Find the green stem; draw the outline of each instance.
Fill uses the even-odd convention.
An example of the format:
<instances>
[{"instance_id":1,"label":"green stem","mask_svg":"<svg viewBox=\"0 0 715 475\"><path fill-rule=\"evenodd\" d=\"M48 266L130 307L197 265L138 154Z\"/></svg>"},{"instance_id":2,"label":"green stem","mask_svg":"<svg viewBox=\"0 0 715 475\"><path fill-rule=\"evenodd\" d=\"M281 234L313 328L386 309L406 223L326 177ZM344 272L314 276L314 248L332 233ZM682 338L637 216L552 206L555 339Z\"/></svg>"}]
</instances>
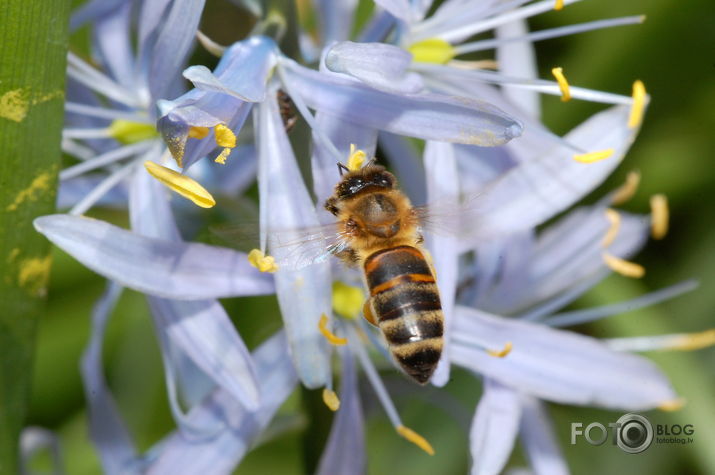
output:
<instances>
[{"instance_id":1,"label":"green stem","mask_svg":"<svg viewBox=\"0 0 715 475\"><path fill-rule=\"evenodd\" d=\"M42 309L50 263L48 242L33 230L32 221L38 216L53 212L59 164L70 1L65 0L4 0L0 12L0 42L2 53L0 68L0 226L0 473L14 474L18 472L18 438L24 422L30 391L36 324Z\"/></svg>"}]
</instances>

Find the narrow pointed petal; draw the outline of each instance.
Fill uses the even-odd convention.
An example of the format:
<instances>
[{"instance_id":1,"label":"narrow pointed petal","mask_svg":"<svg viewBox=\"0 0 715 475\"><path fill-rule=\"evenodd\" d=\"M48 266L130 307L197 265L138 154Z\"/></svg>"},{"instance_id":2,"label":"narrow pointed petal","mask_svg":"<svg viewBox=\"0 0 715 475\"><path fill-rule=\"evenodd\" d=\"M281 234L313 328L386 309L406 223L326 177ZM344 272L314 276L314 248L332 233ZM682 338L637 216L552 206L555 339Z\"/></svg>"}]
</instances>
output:
<instances>
[{"instance_id":1,"label":"narrow pointed petal","mask_svg":"<svg viewBox=\"0 0 715 475\"><path fill-rule=\"evenodd\" d=\"M250 410L258 409L259 395L258 383L249 353L224 309L217 301L205 300L187 302L149 297L150 306L157 322L166 332L171 342L182 351L201 369L221 387L238 400L245 407Z\"/></svg>"},{"instance_id":2,"label":"narrow pointed petal","mask_svg":"<svg viewBox=\"0 0 715 475\"><path fill-rule=\"evenodd\" d=\"M518 431L521 415L521 406L518 393L512 389L488 378L484 378L484 391L477 407L470 431L470 450L472 461L471 475L495 475L501 473L512 451Z\"/></svg>"},{"instance_id":3,"label":"narrow pointed petal","mask_svg":"<svg viewBox=\"0 0 715 475\"><path fill-rule=\"evenodd\" d=\"M270 243L268 251L276 258L279 266L275 276L276 291L291 351L291 356L301 381L309 388L325 386L329 367L329 354L326 341L320 332L318 324L321 315L331 313L331 286L329 261L318 262L299 269L293 269L279 264L300 251L290 246L281 246ZM320 225L312 200L303 181L283 124L276 100L272 98L258 105L255 117L259 159L259 183L261 230L262 235L284 230L287 234L291 230ZM285 242L292 242L288 235Z\"/></svg>"},{"instance_id":4,"label":"narrow pointed petal","mask_svg":"<svg viewBox=\"0 0 715 475\"><path fill-rule=\"evenodd\" d=\"M544 403L532 397L522 395L521 399L522 409L522 416L520 430L520 436L531 466L535 474L562 475L569 475L569 470L556 438L555 433Z\"/></svg>"},{"instance_id":5,"label":"narrow pointed petal","mask_svg":"<svg viewBox=\"0 0 715 475\"><path fill-rule=\"evenodd\" d=\"M533 43L526 41L503 43L496 48L496 60L499 65L500 72L507 76L538 79L538 71ZM510 101L522 109L533 118L538 120L541 115L540 97L537 91L513 88L504 88L500 91ZM496 39L514 37L528 33L528 25L525 20L520 19L497 27L495 31Z\"/></svg>"},{"instance_id":6,"label":"narrow pointed petal","mask_svg":"<svg viewBox=\"0 0 715 475\"><path fill-rule=\"evenodd\" d=\"M355 80L310 70L285 59L282 63L289 69L291 85L298 91L309 106L353 123L402 135L432 140L488 146L501 145L520 135L522 130L520 123L492 105L480 100L429 93L415 94L393 94L368 87Z\"/></svg>"},{"instance_id":7,"label":"narrow pointed petal","mask_svg":"<svg viewBox=\"0 0 715 475\"><path fill-rule=\"evenodd\" d=\"M102 351L105 329L123 288L110 281L105 292L97 303L92 313L92 329L89 343L83 354L80 367L89 415L89 430L91 439L98 451L103 468L106 473L138 473L138 470L130 470L138 456L134 444L108 387L103 372Z\"/></svg>"},{"instance_id":8,"label":"narrow pointed petal","mask_svg":"<svg viewBox=\"0 0 715 475\"><path fill-rule=\"evenodd\" d=\"M438 386L444 386L449 380L449 349L451 328L457 287L458 273L458 253L457 238L453 236L432 234L427 237L427 244L433 260L444 318L444 343L442 356L431 382ZM458 208L460 192L456 156L453 145L448 143L428 141L425 148L424 157L427 184L428 202L451 203Z\"/></svg>"},{"instance_id":9,"label":"narrow pointed petal","mask_svg":"<svg viewBox=\"0 0 715 475\"><path fill-rule=\"evenodd\" d=\"M217 389L199 406L191 410L188 417L190 423L198 427L217 427L216 433L198 438L175 431L155 447L156 457L150 464L146 473L151 474L180 473L231 473L267 426L280 406L295 388L297 379L289 357L286 339L282 333L275 335L253 352L253 357L262 395L261 406L256 412L249 412L228 393L221 389Z\"/></svg>"},{"instance_id":10,"label":"narrow pointed petal","mask_svg":"<svg viewBox=\"0 0 715 475\"><path fill-rule=\"evenodd\" d=\"M344 41L349 37L353 27L353 21L355 12L358 2L357 0L346 0L338 2L331 0L317 0L316 5L321 28L322 44L327 45L335 41Z\"/></svg>"},{"instance_id":11,"label":"narrow pointed petal","mask_svg":"<svg viewBox=\"0 0 715 475\"><path fill-rule=\"evenodd\" d=\"M354 358L350 351L347 347L343 347L340 352L343 363L341 377L340 398L340 408L336 413L328 440L320 460L317 472L320 475L330 475L334 474L349 475L360 475L365 473L367 465L365 447L364 421L358 386L357 373Z\"/></svg>"},{"instance_id":12,"label":"narrow pointed petal","mask_svg":"<svg viewBox=\"0 0 715 475\"><path fill-rule=\"evenodd\" d=\"M52 242L92 270L135 290L157 296L185 300L268 294L274 289L271 277L259 272L248 263L246 254L228 249L196 243L173 242L143 237L99 220L82 217L62 215L51 215L35 219L35 228L47 236Z\"/></svg>"},{"instance_id":13,"label":"narrow pointed petal","mask_svg":"<svg viewBox=\"0 0 715 475\"><path fill-rule=\"evenodd\" d=\"M333 72L347 74L374 88L388 92L414 94L425 88L419 74L409 72L408 69L412 61L412 55L403 49L395 46L382 43L356 43L347 41L338 43L331 47L326 56L325 63L328 69Z\"/></svg>"},{"instance_id":14,"label":"narrow pointed petal","mask_svg":"<svg viewBox=\"0 0 715 475\"><path fill-rule=\"evenodd\" d=\"M402 190L406 192L414 205L423 205L427 203L427 199L426 182L423 161L419 155L413 143L407 138L384 132L379 133L380 147L397 175Z\"/></svg>"},{"instance_id":15,"label":"narrow pointed petal","mask_svg":"<svg viewBox=\"0 0 715 475\"><path fill-rule=\"evenodd\" d=\"M386 10L395 17L409 24L416 20L414 13L413 14L409 0L375 0L375 3Z\"/></svg>"},{"instance_id":16,"label":"narrow pointed petal","mask_svg":"<svg viewBox=\"0 0 715 475\"><path fill-rule=\"evenodd\" d=\"M101 17L95 22L93 34L95 49L101 59L101 62L110 75L121 85L129 89L135 87L134 80L135 74L135 60L132 48L130 36L131 26L131 3L127 2L112 14Z\"/></svg>"},{"instance_id":17,"label":"narrow pointed petal","mask_svg":"<svg viewBox=\"0 0 715 475\"><path fill-rule=\"evenodd\" d=\"M579 405L592 405L615 409L636 410L651 409L677 397L664 374L651 362L645 358L613 351L596 339L527 322L497 317L466 307L457 307L452 355L455 363L494 379L519 391L540 398L556 402ZM506 357L498 358L488 355L483 348L502 348L506 342L512 342L514 348Z\"/></svg>"},{"instance_id":18,"label":"narrow pointed petal","mask_svg":"<svg viewBox=\"0 0 715 475\"><path fill-rule=\"evenodd\" d=\"M79 8L72 12L70 23L70 31L74 31L82 26L86 23L108 16L112 14L126 3L126 0L92 0L85 3Z\"/></svg>"},{"instance_id":19,"label":"narrow pointed petal","mask_svg":"<svg viewBox=\"0 0 715 475\"><path fill-rule=\"evenodd\" d=\"M585 164L573 159L574 151L565 147L554 147L551 152L525 161L485 187L473 209L468 211L467 218L471 228L464 232L477 241L506 235L518 231L534 227L575 203L602 182L620 162L635 137L635 131L627 127L629 108L617 105L592 117L568 134L565 140L587 151L613 149L613 156L595 163Z\"/></svg>"}]
</instances>

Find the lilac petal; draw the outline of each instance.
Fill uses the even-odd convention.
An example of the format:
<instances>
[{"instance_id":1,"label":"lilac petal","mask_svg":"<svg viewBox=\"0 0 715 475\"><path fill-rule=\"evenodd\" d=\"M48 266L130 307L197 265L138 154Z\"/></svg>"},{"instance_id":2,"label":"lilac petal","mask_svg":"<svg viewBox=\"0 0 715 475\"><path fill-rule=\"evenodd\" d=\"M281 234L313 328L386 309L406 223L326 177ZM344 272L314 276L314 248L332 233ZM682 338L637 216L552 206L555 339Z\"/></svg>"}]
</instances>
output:
<instances>
[{"instance_id":1,"label":"lilac petal","mask_svg":"<svg viewBox=\"0 0 715 475\"><path fill-rule=\"evenodd\" d=\"M335 41L342 41L347 39L352 31L354 15L358 2L357 0L347 0L339 1L329 0L317 0L316 2L318 16L321 28L322 44L325 45L330 44Z\"/></svg>"},{"instance_id":2,"label":"lilac petal","mask_svg":"<svg viewBox=\"0 0 715 475\"><path fill-rule=\"evenodd\" d=\"M320 460L317 472L320 475L330 475L334 474L349 475L359 475L366 472L366 458L364 434L364 422L358 387L357 374L353 355L346 347L342 347L340 352L343 364L341 376L340 399L340 407L334 418L333 423L327 443Z\"/></svg>"},{"instance_id":3,"label":"lilac petal","mask_svg":"<svg viewBox=\"0 0 715 475\"><path fill-rule=\"evenodd\" d=\"M515 285L513 277L502 274L502 279L482 301L479 307L494 313L513 315L540 302L550 299L585 281L589 281L595 276L600 274L605 277L609 270L602 257L603 250L602 241L610 225L605 215L605 206L596 206L592 208L578 209L545 230L531 248L522 253L521 258L513 264L514 273L522 279ZM621 224L616 238L608 248L608 252L623 258L629 257L642 247L646 242L649 230L649 223L647 217L621 213ZM511 260L507 254L506 261Z\"/></svg>"},{"instance_id":4,"label":"lilac petal","mask_svg":"<svg viewBox=\"0 0 715 475\"><path fill-rule=\"evenodd\" d=\"M329 354L326 340L319 331L318 324L322 314L331 315L331 283L329 262L322 261L295 270L282 264L302 251L290 246L282 246L271 240L268 251L275 257L279 267L275 275L276 291L291 351L291 356L301 381L309 388L325 386L329 369ZM283 242L294 242L300 235L291 236L289 231L319 225L315 208L303 181L283 124L277 102L273 97L258 106L255 119L259 158L259 182L261 233L263 243L267 234L279 233L284 229L288 234Z\"/></svg>"},{"instance_id":5,"label":"lilac petal","mask_svg":"<svg viewBox=\"0 0 715 475\"><path fill-rule=\"evenodd\" d=\"M419 74L409 72L408 69L412 61L412 55L403 49L392 45L381 43L357 43L346 41L334 45L328 50L325 61L327 67L330 71L350 75L368 85L386 92L416 94L425 87Z\"/></svg>"},{"instance_id":6,"label":"lilac petal","mask_svg":"<svg viewBox=\"0 0 715 475\"><path fill-rule=\"evenodd\" d=\"M156 40L153 46L151 61L148 66L148 80L151 96L154 100L164 98L177 74L187 57L195 35L204 6L205 0L174 0L161 24ZM171 54L166 53L171 50Z\"/></svg>"},{"instance_id":7,"label":"lilac petal","mask_svg":"<svg viewBox=\"0 0 715 475\"><path fill-rule=\"evenodd\" d=\"M573 160L574 151L566 147L555 147L551 152L525 161L485 187L473 209L466 210L466 220L472 228L464 230L469 240L478 242L534 227L575 203L602 182L620 162L635 137L636 131L627 127L629 109L624 106L616 106L593 116L566 136L567 141L588 151L613 149L615 153L609 158L595 163L585 164Z\"/></svg>"},{"instance_id":8,"label":"lilac petal","mask_svg":"<svg viewBox=\"0 0 715 475\"><path fill-rule=\"evenodd\" d=\"M95 306L92 313L92 331L89 343L82 357L81 364L81 372L89 416L89 426L90 436L99 453L103 468L106 473L134 473L129 469L137 458L137 453L130 435L127 430L114 400L104 378L102 359L102 346L105 330L109 319L119 297L122 289L118 284L110 281L105 292Z\"/></svg>"},{"instance_id":9,"label":"lilac petal","mask_svg":"<svg viewBox=\"0 0 715 475\"><path fill-rule=\"evenodd\" d=\"M174 0L154 0L147 2L141 2L141 8L138 20L138 48L140 52L140 57L145 58L150 52L157 35L157 31L160 27L167 14L167 7Z\"/></svg>"},{"instance_id":10,"label":"lilac petal","mask_svg":"<svg viewBox=\"0 0 715 475\"><path fill-rule=\"evenodd\" d=\"M458 255L457 240L455 236L434 234L427 237L428 248L432 255L444 318L444 346L442 356L431 382L438 386L442 386L449 381L449 349L450 335L457 287L458 273ZM453 145L448 143L428 141L425 148L424 157L428 197L429 202L452 203L456 208L459 201L459 181L456 158Z\"/></svg>"},{"instance_id":11,"label":"lilac petal","mask_svg":"<svg viewBox=\"0 0 715 475\"><path fill-rule=\"evenodd\" d=\"M424 165L413 143L407 138L384 132L379 133L380 148L386 155L399 180L401 189L407 193L414 205L423 205L427 203L427 195L425 178Z\"/></svg>"},{"instance_id":12,"label":"lilac petal","mask_svg":"<svg viewBox=\"0 0 715 475\"><path fill-rule=\"evenodd\" d=\"M243 407L229 393L218 388L199 406L192 409L188 417L191 424L200 427L210 427L223 426L222 430L210 437L194 438L176 430L156 447L157 457L148 467L147 474L182 473L206 473L217 474L230 473L246 454L256 439L265 429L277 410L294 389L297 382L295 372L291 364L285 337L282 333L273 336L252 353L262 396L260 409L252 413Z\"/></svg>"},{"instance_id":13,"label":"lilac petal","mask_svg":"<svg viewBox=\"0 0 715 475\"><path fill-rule=\"evenodd\" d=\"M521 439L531 466L535 474L562 475L567 475L569 471L566 461L561 451L544 404L540 401L525 395L521 395L522 413L520 432Z\"/></svg>"},{"instance_id":14,"label":"lilac petal","mask_svg":"<svg viewBox=\"0 0 715 475\"><path fill-rule=\"evenodd\" d=\"M97 187L102 180L107 177L101 176L79 176L60 183L57 201L57 209L64 209L70 208L76 204L83 198L93 189ZM105 193L102 197L96 204L105 207L118 208L125 209L127 198L127 192L125 187L120 184L112 188L109 192Z\"/></svg>"},{"instance_id":15,"label":"lilac petal","mask_svg":"<svg viewBox=\"0 0 715 475\"><path fill-rule=\"evenodd\" d=\"M496 50L496 60L499 65L499 71L506 76L534 79L538 79L538 71L533 43L526 41L516 41L500 44ZM502 89L501 93L509 100L533 118L538 120L541 115L540 97L538 92L531 90L507 87ZM495 28L495 34L497 39L521 36L528 33L528 25L525 20L519 19Z\"/></svg>"},{"instance_id":16,"label":"lilac petal","mask_svg":"<svg viewBox=\"0 0 715 475\"><path fill-rule=\"evenodd\" d=\"M375 0L375 3L387 11L395 17L403 21L408 24L410 24L414 21L419 20L415 16L411 8L410 0Z\"/></svg>"},{"instance_id":17,"label":"lilac petal","mask_svg":"<svg viewBox=\"0 0 715 475\"><path fill-rule=\"evenodd\" d=\"M393 94L369 88L358 81L307 69L285 58L282 62L290 72L290 81L293 88L299 91L304 101L311 107L353 123L398 134L433 140L489 146L502 145L521 133L522 128L520 123L486 102L462 97L458 98L429 93L415 94Z\"/></svg>"},{"instance_id":18,"label":"lilac petal","mask_svg":"<svg viewBox=\"0 0 715 475\"><path fill-rule=\"evenodd\" d=\"M70 31L74 31L82 26L86 23L114 14L116 10L122 7L126 3L126 0L92 0L85 3L79 8L72 13L70 21Z\"/></svg>"},{"instance_id":19,"label":"lilac petal","mask_svg":"<svg viewBox=\"0 0 715 475\"><path fill-rule=\"evenodd\" d=\"M455 363L494 379L523 393L556 402L580 405L592 405L615 409L638 410L651 409L677 397L664 374L651 362L643 357L612 351L596 339L581 335L519 320L497 317L466 307L457 307L452 346L452 358ZM483 348L500 349L508 342L513 342L513 350L505 358L496 358L485 352Z\"/></svg>"},{"instance_id":20,"label":"lilac petal","mask_svg":"<svg viewBox=\"0 0 715 475\"><path fill-rule=\"evenodd\" d=\"M142 170L132 175L129 194L129 206L131 227L136 232L147 237L177 242L181 242L181 236L174 220L170 205L170 191L150 175Z\"/></svg>"},{"instance_id":21,"label":"lilac petal","mask_svg":"<svg viewBox=\"0 0 715 475\"><path fill-rule=\"evenodd\" d=\"M173 242L144 237L101 221L84 217L61 215L51 215L38 218L34 222L36 229L47 236L51 241L89 268L102 275L138 291L161 297L189 300L251 295L260 295L272 293L274 288L271 277L256 270L248 262L246 254L228 249L201 244Z\"/></svg>"},{"instance_id":22,"label":"lilac petal","mask_svg":"<svg viewBox=\"0 0 715 475\"><path fill-rule=\"evenodd\" d=\"M164 329L172 344L188 356L192 362L249 410L256 410L259 406L259 386L249 353L227 314L221 305L216 300L190 301L180 301L149 297L150 307L159 327Z\"/></svg>"},{"instance_id":23,"label":"lilac petal","mask_svg":"<svg viewBox=\"0 0 715 475\"><path fill-rule=\"evenodd\" d=\"M489 474L497 474L501 473L509 458L515 442L521 416L521 407L519 395L516 391L489 378L484 379L484 391L476 410L470 431L470 451L472 459L472 475Z\"/></svg>"},{"instance_id":24,"label":"lilac petal","mask_svg":"<svg viewBox=\"0 0 715 475\"><path fill-rule=\"evenodd\" d=\"M126 2L111 15L103 16L96 21L93 33L95 48L111 78L115 79L119 84L129 89L135 87L135 61L130 38L131 26L132 2Z\"/></svg>"}]
</instances>

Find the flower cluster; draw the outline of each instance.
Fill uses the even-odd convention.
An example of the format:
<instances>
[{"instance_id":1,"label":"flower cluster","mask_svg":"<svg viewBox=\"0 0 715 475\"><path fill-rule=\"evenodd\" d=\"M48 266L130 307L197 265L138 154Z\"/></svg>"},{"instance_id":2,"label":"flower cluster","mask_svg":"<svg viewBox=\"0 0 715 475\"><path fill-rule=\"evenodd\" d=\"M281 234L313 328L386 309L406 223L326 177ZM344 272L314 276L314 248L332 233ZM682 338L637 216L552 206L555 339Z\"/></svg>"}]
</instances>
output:
<instances>
[{"instance_id":1,"label":"flower cluster","mask_svg":"<svg viewBox=\"0 0 715 475\"><path fill-rule=\"evenodd\" d=\"M67 115L62 148L77 161L63 170L59 206L69 212L38 218L35 228L76 259L110 281L93 313L93 335L81 362L93 438L107 473L231 473L297 385L323 390L324 401L336 414L319 473L364 473L366 460L357 364L361 367L397 433L432 455L435 450L424 437L404 425L375 366L372 349L390 360L383 337L361 317L365 296L360 273L327 257L325 227L332 217L321 206L340 177L336 161L355 171L379 149L414 203L431 205L445 232L430 233L425 222L425 244L432 257L445 320L443 354L431 384L440 387L449 382L451 364L463 367L482 379L484 391L471 424L470 445L474 473L502 472L519 434L535 473L567 473L542 401L632 410L677 408L681 401L657 366L633 352L656 348L694 349L715 342L712 332L605 341L560 329L673 297L696 287L693 282L680 283L630 301L578 311L558 312L614 271L630 279L642 276L645 269L629 260L649 237L664 238L669 216L664 196L654 196L650 216L628 214L615 208L636 193L638 174L591 206L571 208L604 181L622 161L638 131L649 99L640 80L629 97L570 86L562 68L553 68L554 80L538 79L533 43L544 39L641 22L643 17L626 17L529 32L525 20L578 1L508 1L446 0L434 8L430 0L376 0L367 22L353 35L357 1L299 2L319 19L318 29L284 28L288 19L248 1L257 22L250 36L225 48L198 31L203 0L93 0L74 13L73 27L91 24L93 65L70 53ZM103 378L101 356L104 331L123 286L145 293L148 299L164 361L169 401L178 428L144 455L138 454ZM190 241L190 230L180 229L174 216L192 219L200 208L221 207L221 196L241 196L256 180L258 184L258 247L249 253ZM217 298L276 294L285 328L250 353ZM609 105L561 138L540 121L540 93ZM128 208L131 231L82 215L96 204ZM183 92L181 74L195 40L221 60L213 71L200 64L184 68L182 76L194 86ZM302 118L310 135L310 157L298 157L288 132ZM333 361L339 362L341 387L335 392ZM494 51L494 59L473 59L474 52ZM278 46L287 42L295 46L292 58ZM312 190L303 177L308 169Z\"/></svg>"}]
</instances>

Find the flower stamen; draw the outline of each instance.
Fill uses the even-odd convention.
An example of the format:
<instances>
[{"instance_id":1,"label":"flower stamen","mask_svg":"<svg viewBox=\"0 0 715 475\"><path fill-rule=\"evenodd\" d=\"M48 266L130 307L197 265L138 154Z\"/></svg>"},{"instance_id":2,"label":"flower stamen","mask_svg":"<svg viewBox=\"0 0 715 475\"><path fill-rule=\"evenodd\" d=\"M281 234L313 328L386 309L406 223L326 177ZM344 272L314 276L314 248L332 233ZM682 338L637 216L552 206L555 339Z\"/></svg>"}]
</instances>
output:
<instances>
[{"instance_id":1,"label":"flower stamen","mask_svg":"<svg viewBox=\"0 0 715 475\"><path fill-rule=\"evenodd\" d=\"M340 400L337 395L334 391L324 387L322 394L323 401L325 404L331 411L336 412L340 407Z\"/></svg>"},{"instance_id":2,"label":"flower stamen","mask_svg":"<svg viewBox=\"0 0 715 475\"><path fill-rule=\"evenodd\" d=\"M570 92L569 85L563 73L563 68L557 67L552 69L552 73L556 80L558 84L559 88L561 92L561 98L562 102L566 102L570 100L571 96Z\"/></svg>"},{"instance_id":3,"label":"flower stamen","mask_svg":"<svg viewBox=\"0 0 715 475\"><path fill-rule=\"evenodd\" d=\"M607 252L603 252L602 256L605 263L611 270L626 277L635 278L641 278L645 273L644 267L636 263L619 258Z\"/></svg>"},{"instance_id":4,"label":"flower stamen","mask_svg":"<svg viewBox=\"0 0 715 475\"><path fill-rule=\"evenodd\" d=\"M666 196L662 194L657 194L650 197L651 217L651 234L653 238L659 240L665 237L668 231L669 223L669 210Z\"/></svg>"},{"instance_id":5,"label":"flower stamen","mask_svg":"<svg viewBox=\"0 0 715 475\"><path fill-rule=\"evenodd\" d=\"M212 208L216 203L211 194L196 181L173 170L150 161L146 161L144 165L147 171L164 185L184 197L190 200L197 205L204 208Z\"/></svg>"},{"instance_id":6,"label":"flower stamen","mask_svg":"<svg viewBox=\"0 0 715 475\"><path fill-rule=\"evenodd\" d=\"M214 128L216 145L224 148L214 161L221 164L225 164L226 159L236 145L236 137L232 130L223 124L217 124Z\"/></svg>"},{"instance_id":7,"label":"flower stamen","mask_svg":"<svg viewBox=\"0 0 715 475\"><path fill-rule=\"evenodd\" d=\"M603 238L601 245L605 248L611 245L615 239L617 235L620 228L621 218L620 214L616 211L610 208L605 210L606 217L610 224L609 228Z\"/></svg>"},{"instance_id":8,"label":"flower stamen","mask_svg":"<svg viewBox=\"0 0 715 475\"><path fill-rule=\"evenodd\" d=\"M555 0L554 10L559 11L563 9L564 5L564 0Z\"/></svg>"},{"instance_id":9,"label":"flower stamen","mask_svg":"<svg viewBox=\"0 0 715 475\"><path fill-rule=\"evenodd\" d=\"M487 353L491 356L499 358L503 358L507 356L511 351L513 347L513 346L512 342L506 342L502 350L487 350Z\"/></svg>"},{"instance_id":10,"label":"flower stamen","mask_svg":"<svg viewBox=\"0 0 715 475\"><path fill-rule=\"evenodd\" d=\"M407 50L413 55L413 61L423 63L445 64L454 58L457 53L454 47L448 42L441 38L430 38L412 44Z\"/></svg>"},{"instance_id":11,"label":"flower stamen","mask_svg":"<svg viewBox=\"0 0 715 475\"><path fill-rule=\"evenodd\" d=\"M345 338L338 337L327 328L328 318L325 314L322 314L319 321L319 329L321 333L326 339L330 344L337 346L343 346L347 344L347 339Z\"/></svg>"},{"instance_id":12,"label":"flower stamen","mask_svg":"<svg viewBox=\"0 0 715 475\"><path fill-rule=\"evenodd\" d=\"M275 262L275 258L272 256L268 256L258 249L254 249L249 252L248 256L248 260L251 265L256 268L261 272L275 273L278 269L278 266Z\"/></svg>"},{"instance_id":13,"label":"flower stamen","mask_svg":"<svg viewBox=\"0 0 715 475\"><path fill-rule=\"evenodd\" d=\"M332 286L332 306L335 313L347 319L355 319L359 316L363 306L365 297L362 289L354 286L350 286L336 280Z\"/></svg>"},{"instance_id":14,"label":"flower stamen","mask_svg":"<svg viewBox=\"0 0 715 475\"><path fill-rule=\"evenodd\" d=\"M151 124L121 119L115 119L110 125L107 130L108 134L121 143L127 145L158 137L158 133L155 126Z\"/></svg>"},{"instance_id":15,"label":"flower stamen","mask_svg":"<svg viewBox=\"0 0 715 475\"><path fill-rule=\"evenodd\" d=\"M366 158L366 154L363 150L357 149L355 144L350 144L350 154L347 163L347 167L350 171L354 171L358 170L362 167L364 162Z\"/></svg>"},{"instance_id":16,"label":"flower stamen","mask_svg":"<svg viewBox=\"0 0 715 475\"><path fill-rule=\"evenodd\" d=\"M190 126L188 133L188 138L202 139L209 135L210 131L208 127L196 126Z\"/></svg>"},{"instance_id":17,"label":"flower stamen","mask_svg":"<svg viewBox=\"0 0 715 475\"><path fill-rule=\"evenodd\" d=\"M573 158L575 161L588 164L597 162L608 158L613 155L614 151L613 149L605 149L605 150L583 154L574 155Z\"/></svg>"},{"instance_id":18,"label":"flower stamen","mask_svg":"<svg viewBox=\"0 0 715 475\"><path fill-rule=\"evenodd\" d=\"M633 128L637 127L641 124L646 104L646 91L643 82L639 80L636 80L633 85L633 90L632 97L633 103L630 112L628 123L628 128Z\"/></svg>"},{"instance_id":19,"label":"flower stamen","mask_svg":"<svg viewBox=\"0 0 715 475\"><path fill-rule=\"evenodd\" d=\"M626 202L632 198L636 192L640 181L640 173L637 171L630 171L627 176L625 183L615 191L611 200L613 205L619 205Z\"/></svg>"},{"instance_id":20,"label":"flower stamen","mask_svg":"<svg viewBox=\"0 0 715 475\"><path fill-rule=\"evenodd\" d=\"M426 439L416 432L409 428L403 425L400 425L395 428L398 434L414 444L430 455L434 455L435 451L431 445Z\"/></svg>"}]
</instances>

